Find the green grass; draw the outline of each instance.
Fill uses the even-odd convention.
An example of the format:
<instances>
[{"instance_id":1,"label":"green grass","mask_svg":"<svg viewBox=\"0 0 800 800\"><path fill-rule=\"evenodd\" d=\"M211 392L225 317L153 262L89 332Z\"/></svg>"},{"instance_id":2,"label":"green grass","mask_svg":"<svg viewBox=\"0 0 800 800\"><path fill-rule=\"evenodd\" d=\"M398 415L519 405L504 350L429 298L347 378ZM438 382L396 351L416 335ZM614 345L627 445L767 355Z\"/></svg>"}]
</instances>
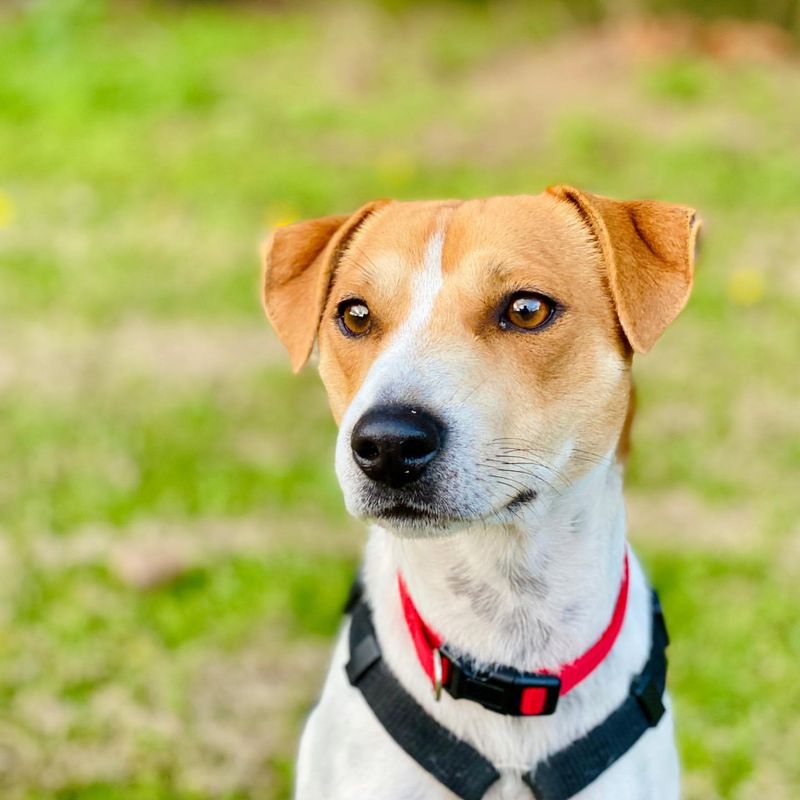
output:
<instances>
[{"instance_id":1,"label":"green grass","mask_svg":"<svg viewBox=\"0 0 800 800\"><path fill-rule=\"evenodd\" d=\"M633 536L663 595L673 636L671 676L689 799L796 798L800 789L799 603L800 329L800 72L794 62L721 62L689 48L638 60L608 33L575 32L575 22L600 16L590 2L571 12L558 4L333 5L311 11L295 6L118 4L89 0L52 0L0 11L0 752L0 794L13 800L195 800L288 797L295 736L319 683L363 534L345 515L332 469L334 427L313 371L294 377L259 312L256 242L277 220L350 210L370 197L462 196L535 191L562 180L610 195L657 197L696 205L707 224L694 300L681 320L637 369L641 401L629 481ZM179 558L174 580L147 590L130 572L132 561L158 571L162 548Z\"/></svg>"}]
</instances>

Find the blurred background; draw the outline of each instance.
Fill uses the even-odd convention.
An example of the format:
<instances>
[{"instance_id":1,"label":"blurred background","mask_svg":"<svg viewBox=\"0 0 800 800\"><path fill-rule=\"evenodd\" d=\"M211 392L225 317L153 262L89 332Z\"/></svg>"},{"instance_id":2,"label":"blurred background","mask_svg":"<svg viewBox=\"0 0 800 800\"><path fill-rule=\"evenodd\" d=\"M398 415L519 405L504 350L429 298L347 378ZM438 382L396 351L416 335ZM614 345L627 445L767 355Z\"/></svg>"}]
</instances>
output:
<instances>
[{"instance_id":1,"label":"blurred background","mask_svg":"<svg viewBox=\"0 0 800 800\"><path fill-rule=\"evenodd\" d=\"M257 243L269 227L303 217L351 210L373 196L428 197L537 192L556 181L619 197L650 197L695 205L706 220L704 250L694 296L686 313L636 369L640 400L629 479L631 535L662 594L673 636L671 677L689 800L796 800L800 795L800 364L800 4L795 0L690 2L611 0L564 2L105 2L96 0L0 3L0 796L14 800L288 798L298 728L321 683L342 602L365 536L344 512L332 468L334 429L313 368L296 377L259 311Z\"/></svg>"}]
</instances>

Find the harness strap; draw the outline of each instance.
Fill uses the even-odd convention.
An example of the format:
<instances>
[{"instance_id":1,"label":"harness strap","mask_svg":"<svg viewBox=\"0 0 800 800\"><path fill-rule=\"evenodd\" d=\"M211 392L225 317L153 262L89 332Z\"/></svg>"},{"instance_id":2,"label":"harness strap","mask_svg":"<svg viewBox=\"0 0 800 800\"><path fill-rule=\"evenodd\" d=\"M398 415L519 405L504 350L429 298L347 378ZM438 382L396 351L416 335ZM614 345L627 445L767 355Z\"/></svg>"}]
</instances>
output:
<instances>
[{"instance_id":1,"label":"harness strap","mask_svg":"<svg viewBox=\"0 0 800 800\"><path fill-rule=\"evenodd\" d=\"M653 592L652 642L649 658L643 670L632 681L630 694L612 714L581 738L551 756L524 775L523 779L538 800L568 800L590 784L626 753L652 727L658 724L665 711L662 698L665 689L667 665L665 654L668 636L657 594Z\"/></svg>"},{"instance_id":2,"label":"harness strap","mask_svg":"<svg viewBox=\"0 0 800 800\"><path fill-rule=\"evenodd\" d=\"M375 632L370 609L357 585L351 593L346 611L352 614L349 636L350 656L346 669L350 683L359 689L375 715L396 743L424 769L463 800L481 800L488 789L501 776L494 765L469 744L457 737L433 719L400 684L383 659ZM650 654L644 668L632 681L629 695L611 715L581 738L551 756L522 776L537 800L568 800L589 785L631 748L648 729L657 725L665 711L663 703L667 667L665 649L669 641L657 595L653 592L653 610Z\"/></svg>"},{"instance_id":3,"label":"harness strap","mask_svg":"<svg viewBox=\"0 0 800 800\"><path fill-rule=\"evenodd\" d=\"M490 786L500 777L494 766L469 744L458 738L432 718L399 683L382 658L368 605L363 600L354 607L350 630L350 659L346 668L351 684L358 687L370 708L386 730L402 749L440 782L464 800L481 800Z\"/></svg>"}]
</instances>

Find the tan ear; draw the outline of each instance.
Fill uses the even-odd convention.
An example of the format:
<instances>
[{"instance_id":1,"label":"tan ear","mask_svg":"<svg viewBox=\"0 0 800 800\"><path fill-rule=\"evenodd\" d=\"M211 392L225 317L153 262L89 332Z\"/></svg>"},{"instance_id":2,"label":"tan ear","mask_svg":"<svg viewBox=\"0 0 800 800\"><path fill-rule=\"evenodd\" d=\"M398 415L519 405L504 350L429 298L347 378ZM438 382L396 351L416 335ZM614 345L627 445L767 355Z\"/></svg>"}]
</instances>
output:
<instances>
[{"instance_id":1,"label":"tan ear","mask_svg":"<svg viewBox=\"0 0 800 800\"><path fill-rule=\"evenodd\" d=\"M330 216L288 225L274 230L263 249L263 305L268 318L289 353L293 370L297 372L307 360L312 350L328 294L334 269L350 238L365 219L389 201L373 201L366 204L353 214Z\"/></svg>"},{"instance_id":2,"label":"tan ear","mask_svg":"<svg viewBox=\"0 0 800 800\"><path fill-rule=\"evenodd\" d=\"M692 285L696 238L700 225L692 208L655 201L621 201L580 191L568 185L548 188L549 193L574 205L593 232L607 266L609 282L620 323L630 345L636 352L647 352L687 303Z\"/></svg>"}]
</instances>

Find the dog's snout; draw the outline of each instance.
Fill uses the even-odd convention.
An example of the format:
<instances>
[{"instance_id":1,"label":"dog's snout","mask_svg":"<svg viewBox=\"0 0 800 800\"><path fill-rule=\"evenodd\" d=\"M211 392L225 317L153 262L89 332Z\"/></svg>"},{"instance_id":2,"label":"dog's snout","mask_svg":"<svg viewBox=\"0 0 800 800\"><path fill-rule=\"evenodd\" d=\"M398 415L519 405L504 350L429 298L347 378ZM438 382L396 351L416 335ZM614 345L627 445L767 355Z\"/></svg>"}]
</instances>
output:
<instances>
[{"instance_id":1,"label":"dog's snout","mask_svg":"<svg viewBox=\"0 0 800 800\"><path fill-rule=\"evenodd\" d=\"M365 474L376 482L399 488L415 481L420 477L429 463L435 458L441 447L443 432L442 426L431 414L420 409L403 406L384 406L367 411L356 424L352 432L351 443L354 460Z\"/></svg>"}]
</instances>

